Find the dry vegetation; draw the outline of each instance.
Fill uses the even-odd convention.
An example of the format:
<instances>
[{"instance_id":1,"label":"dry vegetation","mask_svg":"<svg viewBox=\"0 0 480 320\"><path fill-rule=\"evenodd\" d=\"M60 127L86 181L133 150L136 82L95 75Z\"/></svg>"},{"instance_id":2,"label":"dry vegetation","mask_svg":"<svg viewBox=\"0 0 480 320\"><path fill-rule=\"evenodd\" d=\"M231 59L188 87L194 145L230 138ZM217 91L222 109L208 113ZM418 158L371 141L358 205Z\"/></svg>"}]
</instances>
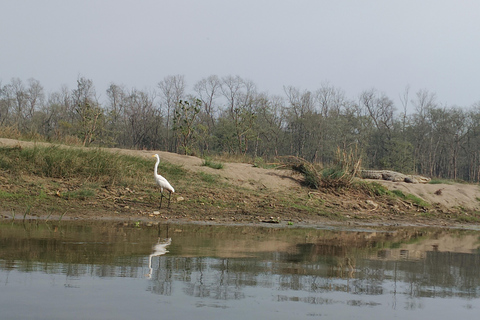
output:
<instances>
[{"instance_id":1,"label":"dry vegetation","mask_svg":"<svg viewBox=\"0 0 480 320\"><path fill-rule=\"evenodd\" d=\"M169 220L251 223L266 222L270 223L307 224L339 223L420 224L449 225L460 222L474 223L478 221L477 212L464 207L454 208L425 202L420 198L400 190L389 190L377 182L365 182L354 177L360 166L360 161L348 153L339 153L339 162L332 168L319 168L299 158L282 158L282 166L292 168L298 175L291 171L259 168L258 164L228 163L216 160L212 162L223 166L212 168L197 158L165 153L161 153L162 161L158 170L166 176L175 187L176 191L170 208L158 208L159 190L155 188L152 175L154 162L149 156L154 152L113 149L77 148L36 144L32 146L19 142L13 145L0 145L0 213L5 217L39 217L52 219L56 217L90 219L102 218L132 220ZM442 186L432 186L440 191Z\"/></svg>"}]
</instances>

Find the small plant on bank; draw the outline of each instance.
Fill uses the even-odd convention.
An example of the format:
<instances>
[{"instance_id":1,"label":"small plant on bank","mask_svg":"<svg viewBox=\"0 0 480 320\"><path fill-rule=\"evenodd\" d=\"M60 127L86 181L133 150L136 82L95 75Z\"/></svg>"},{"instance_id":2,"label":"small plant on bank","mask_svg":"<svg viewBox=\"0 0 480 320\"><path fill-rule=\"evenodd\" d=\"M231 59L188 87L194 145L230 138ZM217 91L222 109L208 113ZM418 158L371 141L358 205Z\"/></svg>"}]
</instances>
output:
<instances>
[{"instance_id":1,"label":"small plant on bank","mask_svg":"<svg viewBox=\"0 0 480 320\"><path fill-rule=\"evenodd\" d=\"M315 189L349 189L354 188L372 196L385 196L396 197L420 207L429 207L430 205L422 199L411 194L405 195L401 190L395 190L391 191L379 183L375 182L371 182L359 181L354 179L360 168L360 159L357 160L349 154L337 152L341 156L337 166L320 170L317 166L303 159L296 157L289 157L288 165L292 170L301 174L304 176L304 184L309 187Z\"/></svg>"},{"instance_id":2,"label":"small plant on bank","mask_svg":"<svg viewBox=\"0 0 480 320\"><path fill-rule=\"evenodd\" d=\"M418 206L423 207L428 207L431 205L420 198L414 195L410 194L405 195L402 191L398 190L394 190L389 192L391 192L391 193L405 201L408 201Z\"/></svg>"},{"instance_id":3,"label":"small plant on bank","mask_svg":"<svg viewBox=\"0 0 480 320\"><path fill-rule=\"evenodd\" d=\"M277 164L271 163L267 163L264 158L260 157L256 157L254 161L253 166L257 168L270 169L276 168L277 166Z\"/></svg>"},{"instance_id":4,"label":"small plant on bank","mask_svg":"<svg viewBox=\"0 0 480 320\"><path fill-rule=\"evenodd\" d=\"M61 197L68 200L69 199L85 200L89 198L94 198L96 194L96 192L92 189L87 188L83 188L78 190L72 191L68 191L61 194Z\"/></svg>"},{"instance_id":5,"label":"small plant on bank","mask_svg":"<svg viewBox=\"0 0 480 320\"><path fill-rule=\"evenodd\" d=\"M386 187L377 182L373 182L359 181L354 184L358 187L358 188L364 191L364 192L373 196L383 196L391 194L391 190L390 192Z\"/></svg>"},{"instance_id":6,"label":"small plant on bank","mask_svg":"<svg viewBox=\"0 0 480 320\"><path fill-rule=\"evenodd\" d=\"M315 189L346 189L352 187L355 177L360 169L361 163L361 159L355 150L350 150L348 151L337 149L336 158L336 162L332 167L324 168L309 162L304 159L297 157L283 157L285 166L290 168L295 172L302 174L304 177L304 184L309 187Z\"/></svg>"},{"instance_id":7,"label":"small plant on bank","mask_svg":"<svg viewBox=\"0 0 480 320\"><path fill-rule=\"evenodd\" d=\"M202 166L206 166L215 169L223 169L224 167L223 163L219 162L215 162L213 161L209 158L205 158L202 164Z\"/></svg>"},{"instance_id":8,"label":"small plant on bank","mask_svg":"<svg viewBox=\"0 0 480 320\"><path fill-rule=\"evenodd\" d=\"M292 170L299 173L303 175L304 179L304 184L309 187L314 189L318 189L320 188L322 183L321 182L320 174L315 167L315 166L306 162L302 162L297 164L292 164L291 167Z\"/></svg>"},{"instance_id":9,"label":"small plant on bank","mask_svg":"<svg viewBox=\"0 0 480 320\"><path fill-rule=\"evenodd\" d=\"M470 214L463 213L459 214L455 219L460 222L465 223L476 223L480 222L480 213L478 212L474 212Z\"/></svg>"}]
</instances>

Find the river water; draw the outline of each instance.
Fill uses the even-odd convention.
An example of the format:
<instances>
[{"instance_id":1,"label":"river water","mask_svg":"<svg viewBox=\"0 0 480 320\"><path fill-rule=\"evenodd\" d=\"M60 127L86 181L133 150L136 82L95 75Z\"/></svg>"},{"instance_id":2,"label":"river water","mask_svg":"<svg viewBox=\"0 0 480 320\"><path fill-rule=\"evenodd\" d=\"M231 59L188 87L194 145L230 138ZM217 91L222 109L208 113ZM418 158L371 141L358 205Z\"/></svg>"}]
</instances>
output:
<instances>
[{"instance_id":1,"label":"river water","mask_svg":"<svg viewBox=\"0 0 480 320\"><path fill-rule=\"evenodd\" d=\"M3 220L0 224L0 319L477 319L480 312L480 232L472 230L418 228L364 229L234 226L171 224L146 225L142 223L13 221Z\"/></svg>"}]
</instances>

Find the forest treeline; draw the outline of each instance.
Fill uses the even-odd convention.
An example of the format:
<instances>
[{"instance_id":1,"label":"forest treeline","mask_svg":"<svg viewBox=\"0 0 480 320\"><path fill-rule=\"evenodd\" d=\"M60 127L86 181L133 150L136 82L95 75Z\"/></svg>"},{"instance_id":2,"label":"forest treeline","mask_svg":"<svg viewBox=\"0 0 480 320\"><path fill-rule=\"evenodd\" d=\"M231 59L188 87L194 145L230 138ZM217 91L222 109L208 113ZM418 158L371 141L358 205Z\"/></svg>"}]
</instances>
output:
<instances>
[{"instance_id":1,"label":"forest treeline","mask_svg":"<svg viewBox=\"0 0 480 320\"><path fill-rule=\"evenodd\" d=\"M467 107L447 106L439 103L434 93L424 89L411 94L407 88L400 98L401 105L397 107L391 98L374 89L361 92L355 100L347 98L343 90L325 83L314 92L293 87L284 87L284 95L270 95L259 90L254 82L235 76L210 76L195 83L192 90L188 93L185 76L173 75L164 78L151 90L139 90L112 83L100 99L91 80L79 76L76 88L61 87L57 92L46 93L40 82L34 79L22 80L14 77L9 83L0 84L0 137L18 137L79 144L138 149L156 149L202 156L223 153L235 154L270 160L277 156L292 155L327 165L337 161L339 152L361 157L363 168L387 169L436 177L478 182L480 178L480 103Z\"/></svg>"}]
</instances>

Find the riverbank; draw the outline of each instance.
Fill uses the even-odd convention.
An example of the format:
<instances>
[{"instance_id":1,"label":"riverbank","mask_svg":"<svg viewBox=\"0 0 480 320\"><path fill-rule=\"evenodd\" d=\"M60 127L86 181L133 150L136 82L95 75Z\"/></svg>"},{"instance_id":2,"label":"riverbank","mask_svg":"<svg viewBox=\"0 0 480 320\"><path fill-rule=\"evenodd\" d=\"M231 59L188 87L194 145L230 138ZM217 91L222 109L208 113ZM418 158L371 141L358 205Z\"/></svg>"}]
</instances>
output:
<instances>
[{"instance_id":1,"label":"riverbank","mask_svg":"<svg viewBox=\"0 0 480 320\"><path fill-rule=\"evenodd\" d=\"M115 149L100 149L110 154L112 158L125 156L139 159L139 164L132 163L133 176L125 180L121 178L102 180L92 174L84 176L57 176L40 173L26 165L22 152L34 148L52 148L51 144L4 139L0 139L3 156L17 164L17 169L1 169L0 174L0 213L3 218L78 219L111 219L156 222L167 221L184 222L297 225L418 225L451 227L480 224L480 190L478 185L453 183L435 184L410 184L401 182L375 181L371 192L352 188L348 190L313 190L302 186L302 177L286 170L260 168L248 163L223 163L223 168L217 169L202 165L204 161L199 158L158 151ZM151 156L157 152L162 159L161 168L175 189L170 206L159 207L160 194L153 180L153 168L155 161ZM94 150L56 145L67 150ZM399 197L398 194L411 195L422 202L412 201L412 197ZM380 184L387 190L396 192L384 192L378 188Z\"/></svg>"}]
</instances>

